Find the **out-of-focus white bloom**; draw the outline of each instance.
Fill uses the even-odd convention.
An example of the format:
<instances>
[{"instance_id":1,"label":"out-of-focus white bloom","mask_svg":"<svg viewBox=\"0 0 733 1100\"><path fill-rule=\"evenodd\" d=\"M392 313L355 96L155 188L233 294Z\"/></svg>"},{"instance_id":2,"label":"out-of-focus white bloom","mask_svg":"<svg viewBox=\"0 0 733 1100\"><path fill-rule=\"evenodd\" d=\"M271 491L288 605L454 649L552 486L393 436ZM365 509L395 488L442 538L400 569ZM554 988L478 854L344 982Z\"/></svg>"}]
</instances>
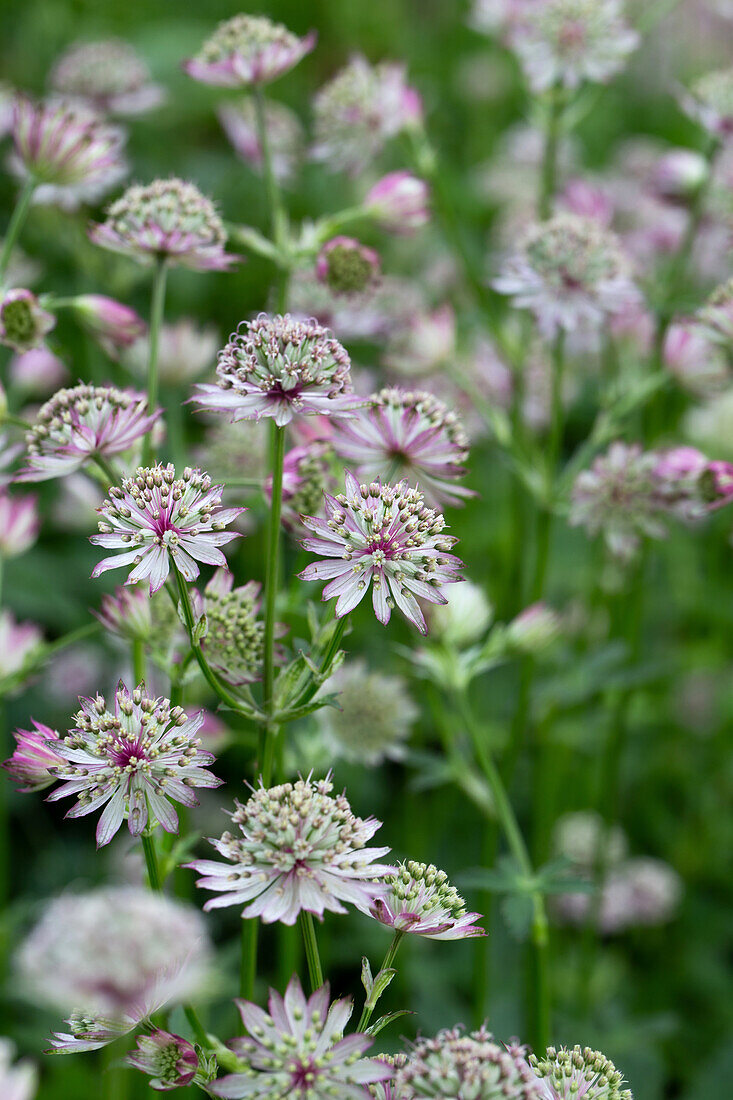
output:
<instances>
[{"instance_id":1,"label":"out-of-focus white bloom","mask_svg":"<svg viewBox=\"0 0 733 1100\"><path fill-rule=\"evenodd\" d=\"M685 111L711 134L724 139L729 139L733 133L733 67L709 72L698 78L687 91L681 92L680 103Z\"/></svg>"},{"instance_id":2,"label":"out-of-focus white bloom","mask_svg":"<svg viewBox=\"0 0 733 1100\"><path fill-rule=\"evenodd\" d=\"M293 176L302 158L304 147L304 136L303 127L297 115L286 106L275 101L267 100L264 105L266 130L273 171L277 179L284 183ZM250 96L239 100L225 102L217 110L219 120L235 152L256 171L261 173L263 169L263 157L256 120L255 102Z\"/></svg>"},{"instance_id":3,"label":"out-of-focus white bloom","mask_svg":"<svg viewBox=\"0 0 733 1100\"><path fill-rule=\"evenodd\" d=\"M556 822L553 831L553 845L556 852L584 870L592 870L598 860L602 858L605 866L612 866L620 862L626 855L628 847L626 836L622 828L616 824L607 829L600 814L590 811L579 811L565 814ZM603 853L598 850L602 841L604 846Z\"/></svg>"},{"instance_id":4,"label":"out-of-focus white bloom","mask_svg":"<svg viewBox=\"0 0 733 1100\"><path fill-rule=\"evenodd\" d=\"M428 611L428 617L431 634L441 641L448 645L464 648L479 640L484 636L494 617L494 608L481 588L469 580L462 584L449 588L446 594L447 600L446 604L431 606Z\"/></svg>"},{"instance_id":5,"label":"out-of-focus white bloom","mask_svg":"<svg viewBox=\"0 0 733 1100\"><path fill-rule=\"evenodd\" d=\"M163 324L159 333L157 367L160 380L164 385L183 386L199 377L215 363L218 349L220 345L218 333L214 327L200 325L192 319L184 317L174 322ZM139 377L146 377L148 367L149 341L146 335L140 337L123 352L121 359L124 366Z\"/></svg>"},{"instance_id":6,"label":"out-of-focus white bloom","mask_svg":"<svg viewBox=\"0 0 733 1100\"><path fill-rule=\"evenodd\" d=\"M25 396L34 397L44 397L64 386L69 378L69 371L62 361L44 345L13 356L9 365L9 378L14 388Z\"/></svg>"},{"instance_id":7,"label":"out-of-focus white bloom","mask_svg":"<svg viewBox=\"0 0 733 1100\"><path fill-rule=\"evenodd\" d=\"M159 105L165 97L164 88L152 82L148 67L129 43L118 37L99 41L74 43L56 62L51 73L50 82L53 89L60 94L73 100L84 100L100 111L122 116L143 114Z\"/></svg>"},{"instance_id":8,"label":"out-of-focus white bloom","mask_svg":"<svg viewBox=\"0 0 733 1100\"><path fill-rule=\"evenodd\" d=\"M10 1041L3 1038L0 1042L0 1094L4 1100L31 1100L36 1095L37 1083L37 1074L35 1068L28 1063L22 1062L13 1065L14 1047Z\"/></svg>"},{"instance_id":9,"label":"out-of-focus white bloom","mask_svg":"<svg viewBox=\"0 0 733 1100\"><path fill-rule=\"evenodd\" d=\"M683 891L681 879L674 869L662 861L648 857L637 857L621 862L606 875L599 903L590 894L577 892L557 895L552 906L558 921L572 925L584 925L597 907L597 923L599 931L608 935L619 934L630 928L662 924L672 919L681 899Z\"/></svg>"},{"instance_id":10,"label":"out-of-focus white bloom","mask_svg":"<svg viewBox=\"0 0 733 1100\"><path fill-rule=\"evenodd\" d=\"M368 669L364 661L354 660L341 667L336 674L327 681L324 690L327 694L336 694L337 709L328 706L319 712L319 722L325 739L334 754L354 763L376 766L385 759L400 759L404 754L404 743L419 712L408 692L405 682L399 677Z\"/></svg>"},{"instance_id":11,"label":"out-of-focus white bloom","mask_svg":"<svg viewBox=\"0 0 733 1100\"><path fill-rule=\"evenodd\" d=\"M446 303L431 311L421 310L413 314L405 325L397 327L388 343L384 358L385 366L399 374L411 377L421 377L448 368L456 355L457 334L455 313L450 304Z\"/></svg>"},{"instance_id":12,"label":"out-of-focus white bloom","mask_svg":"<svg viewBox=\"0 0 733 1100\"><path fill-rule=\"evenodd\" d=\"M561 630L560 616L553 610L541 601L526 608L509 623L506 630L506 639L510 647L523 654L536 656L552 645L559 637Z\"/></svg>"}]
</instances>

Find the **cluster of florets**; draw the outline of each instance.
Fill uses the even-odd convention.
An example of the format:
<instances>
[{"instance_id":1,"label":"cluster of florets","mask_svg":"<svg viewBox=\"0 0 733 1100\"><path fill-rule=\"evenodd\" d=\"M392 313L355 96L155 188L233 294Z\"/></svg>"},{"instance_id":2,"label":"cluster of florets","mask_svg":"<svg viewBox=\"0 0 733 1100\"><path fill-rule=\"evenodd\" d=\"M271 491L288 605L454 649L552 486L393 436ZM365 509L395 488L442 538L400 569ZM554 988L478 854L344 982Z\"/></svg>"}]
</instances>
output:
<instances>
[{"instance_id":1,"label":"cluster of florets","mask_svg":"<svg viewBox=\"0 0 733 1100\"><path fill-rule=\"evenodd\" d=\"M289 314L272 316L262 314L252 321L243 322L220 354L217 369L217 385L198 385L195 400L204 408L230 412L232 421L272 417L280 428L289 423L296 414L315 414L332 415L347 412L362 401L351 394L350 360L347 352L328 330L313 320L298 320Z\"/></svg>"},{"instance_id":2,"label":"cluster of florets","mask_svg":"<svg viewBox=\"0 0 733 1100\"><path fill-rule=\"evenodd\" d=\"M154 181L148 185L133 185L108 208L105 221L92 227L90 237L98 245L129 256L145 264L158 258L200 271L226 269L237 261L237 257L225 253L226 231L213 203L194 185L176 178Z\"/></svg>"},{"instance_id":3,"label":"cluster of florets","mask_svg":"<svg viewBox=\"0 0 733 1100\"><path fill-rule=\"evenodd\" d=\"M485 935L484 930L474 923L480 914L467 912L465 902L449 881L446 873L434 866L414 861L399 864L397 871L383 880L389 891L384 897L376 900L370 911L374 918L397 932L416 934L435 939L446 940L460 939Z\"/></svg>"},{"instance_id":4,"label":"cluster of florets","mask_svg":"<svg viewBox=\"0 0 733 1100\"><path fill-rule=\"evenodd\" d=\"M402 1094L398 1093L393 1076L387 1080L369 1085L369 1095L376 1100L399 1100ZM393 1073L405 1065L407 1061L407 1055L401 1051L393 1055L383 1054L376 1055L376 1060L390 1069Z\"/></svg>"},{"instance_id":5,"label":"cluster of florets","mask_svg":"<svg viewBox=\"0 0 733 1100\"><path fill-rule=\"evenodd\" d=\"M13 732L16 746L12 756L3 762L2 766L14 780L18 781L24 785L17 788L20 793L36 792L45 789L55 781L56 777L49 769L66 763L53 746L59 741L59 732L32 719L33 730L18 729Z\"/></svg>"},{"instance_id":6,"label":"cluster of florets","mask_svg":"<svg viewBox=\"0 0 733 1100\"><path fill-rule=\"evenodd\" d=\"M362 292L374 284L380 273L380 260L376 251L362 244L356 239L344 236L339 236L332 239L322 246L316 261L316 273L319 280L327 284L335 293L350 294Z\"/></svg>"},{"instance_id":7,"label":"cluster of florets","mask_svg":"<svg viewBox=\"0 0 733 1100\"><path fill-rule=\"evenodd\" d=\"M22 480L38 481L69 474L97 456L107 458L129 451L152 427L160 415L160 409L149 413L145 395L132 391L124 391L111 387L99 387L80 383L74 387L60 390L40 409L35 423L26 436L29 466L19 475Z\"/></svg>"},{"instance_id":8,"label":"cluster of florets","mask_svg":"<svg viewBox=\"0 0 733 1100\"><path fill-rule=\"evenodd\" d=\"M390 849L365 847L381 825L375 818L361 819L354 815L344 794L331 796L333 785L329 778L318 781L307 779L270 788L258 787L244 805L237 803L231 820L239 827L241 837L228 832L211 843L228 863L199 860L190 865L204 874L197 885L219 892L220 896L206 902L205 909L244 904L243 917L259 917L266 923L277 921L292 925L302 909L321 917L325 911L344 912L344 900L368 908L385 890L375 881L394 869L374 862Z\"/></svg>"},{"instance_id":9,"label":"cluster of florets","mask_svg":"<svg viewBox=\"0 0 733 1100\"><path fill-rule=\"evenodd\" d=\"M97 846L108 844L126 818L131 835L140 836L153 818L168 832L178 832L178 818L170 800L189 806L198 804L192 788L220 786L221 781L205 768L215 760L212 754L203 751L201 741L196 735L204 720L202 711L189 718L179 706L172 706L167 699L147 697L142 684L131 692L121 682L115 695L114 711L109 711L103 696L81 700L81 709L74 717L75 725L54 747L64 762L52 771L63 783L48 796L51 802L69 796L78 796L77 802L68 813L67 817L81 817L105 806L97 827Z\"/></svg>"},{"instance_id":10,"label":"cluster of florets","mask_svg":"<svg viewBox=\"0 0 733 1100\"><path fill-rule=\"evenodd\" d=\"M303 540L304 549L327 555L327 559L310 565L299 575L306 580L330 580L323 591L323 599L337 597L336 616L341 618L357 606L372 586L374 612L382 624L388 624L394 605L424 634L427 628L417 597L432 603L445 603L445 598L440 591L443 585L459 581L462 562L449 552L457 540L445 533L446 523L444 517L426 506L422 493L402 481L395 486L376 483L360 484L352 474L346 472L346 493L335 497L325 495L325 519L303 516L303 524L317 536Z\"/></svg>"},{"instance_id":11,"label":"cluster of florets","mask_svg":"<svg viewBox=\"0 0 733 1100\"><path fill-rule=\"evenodd\" d=\"M14 288L5 292L0 300L0 342L17 352L22 353L41 346L45 336L57 323L54 315L42 307L32 291L22 288Z\"/></svg>"},{"instance_id":12,"label":"cluster of florets","mask_svg":"<svg viewBox=\"0 0 733 1100\"><path fill-rule=\"evenodd\" d=\"M199 1059L195 1047L188 1041L177 1035L156 1029L151 1034L138 1036L136 1050L126 1056L127 1063L150 1077L149 1086L156 1090L165 1091L177 1088L184 1088L193 1083L199 1069Z\"/></svg>"},{"instance_id":13,"label":"cluster of florets","mask_svg":"<svg viewBox=\"0 0 733 1100\"><path fill-rule=\"evenodd\" d=\"M285 181L293 175L303 153L303 127L297 115L291 109L276 101L267 100L264 105L265 126L273 172L278 180ZM263 155L257 123L256 106L251 96L234 101L227 101L218 108L217 113L222 126L236 153L254 169L261 173L263 166Z\"/></svg>"},{"instance_id":14,"label":"cluster of florets","mask_svg":"<svg viewBox=\"0 0 733 1100\"><path fill-rule=\"evenodd\" d=\"M313 31L300 39L283 25L271 21L268 17L246 14L239 14L220 23L196 56L185 63L184 67L190 76L205 83L233 87L244 87L269 83L288 71L313 49L317 38Z\"/></svg>"},{"instance_id":15,"label":"cluster of florets","mask_svg":"<svg viewBox=\"0 0 733 1100\"><path fill-rule=\"evenodd\" d=\"M418 94L406 84L404 66L397 63L383 62L373 66L364 57L356 56L316 95L314 102L315 148L314 155L332 168L357 173L381 151L389 139L420 118L421 106Z\"/></svg>"},{"instance_id":16,"label":"cluster of florets","mask_svg":"<svg viewBox=\"0 0 733 1100\"><path fill-rule=\"evenodd\" d=\"M516 255L509 260L503 273L494 283L496 289L513 297L516 306L529 309L534 313L541 329L547 335L553 335L559 328L571 331L581 328L597 330L607 316L617 313L638 300L638 293L631 279L627 262L616 236L593 219L571 214L559 214L548 221L531 227L525 236Z\"/></svg>"},{"instance_id":17,"label":"cluster of florets","mask_svg":"<svg viewBox=\"0 0 733 1100\"><path fill-rule=\"evenodd\" d=\"M501 1100L508 1096L523 1100L546 1100L541 1085L518 1048L508 1049L496 1042L492 1034L483 1028L465 1035L460 1028L440 1032L435 1038L417 1040L405 1065L398 1069L395 1078L396 1092L400 1100L416 1100L420 1097L451 1100L463 1095L475 1100Z\"/></svg>"},{"instance_id":18,"label":"cluster of florets","mask_svg":"<svg viewBox=\"0 0 733 1100\"><path fill-rule=\"evenodd\" d=\"M73 44L59 59L52 70L50 81L53 88L62 95L86 100L99 109L121 115L142 113L158 105L164 96L160 86L152 84L149 68L129 43L119 38L111 38L105 40Z\"/></svg>"},{"instance_id":19,"label":"cluster of florets","mask_svg":"<svg viewBox=\"0 0 733 1100\"><path fill-rule=\"evenodd\" d=\"M733 67L709 72L698 78L683 95L681 102L687 113L712 134L727 140L733 133Z\"/></svg>"},{"instance_id":20,"label":"cluster of florets","mask_svg":"<svg viewBox=\"0 0 733 1100\"><path fill-rule=\"evenodd\" d=\"M386 758L399 759L405 754L403 745L418 714L418 710L408 693L404 682L401 678L368 669L362 660L354 660L343 666L327 683L328 694L336 692L338 709L333 707L325 708L320 715L321 728L330 749L337 755L349 761L375 767Z\"/></svg>"},{"instance_id":21,"label":"cluster of florets","mask_svg":"<svg viewBox=\"0 0 733 1100\"><path fill-rule=\"evenodd\" d=\"M545 1100L574 1100L577 1096L586 1100L633 1100L631 1091L623 1088L625 1082L622 1073L616 1069L615 1065L600 1052L575 1045L572 1049L549 1047L542 1058L532 1053L529 1057L529 1062L546 1090L544 1094Z\"/></svg>"},{"instance_id":22,"label":"cluster of florets","mask_svg":"<svg viewBox=\"0 0 733 1100\"><path fill-rule=\"evenodd\" d=\"M233 575L225 569L218 569L205 588L202 610L206 618L206 632L201 644L209 664L229 682L238 684L251 682L260 679L263 651L264 625L258 617L261 601L259 583L252 581L233 589Z\"/></svg>"}]
</instances>

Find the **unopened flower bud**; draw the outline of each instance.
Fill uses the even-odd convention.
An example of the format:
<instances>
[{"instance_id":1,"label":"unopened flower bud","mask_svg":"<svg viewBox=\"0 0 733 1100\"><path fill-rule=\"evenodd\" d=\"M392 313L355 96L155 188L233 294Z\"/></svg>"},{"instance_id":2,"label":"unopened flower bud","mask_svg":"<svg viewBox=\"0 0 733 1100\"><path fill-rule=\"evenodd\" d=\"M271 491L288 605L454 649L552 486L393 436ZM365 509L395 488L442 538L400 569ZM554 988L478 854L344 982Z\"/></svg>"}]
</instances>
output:
<instances>
[{"instance_id":1,"label":"unopened flower bud","mask_svg":"<svg viewBox=\"0 0 733 1100\"><path fill-rule=\"evenodd\" d=\"M386 175L371 188L364 201L364 206L371 214L380 226L387 231L408 235L425 225L428 220L429 187L425 182L406 171L396 171Z\"/></svg>"},{"instance_id":2,"label":"unopened flower bud","mask_svg":"<svg viewBox=\"0 0 733 1100\"><path fill-rule=\"evenodd\" d=\"M538 602L525 609L507 626L507 639L511 647L524 654L534 656L539 654L550 646L559 637L561 626L558 614L542 602Z\"/></svg>"},{"instance_id":3,"label":"unopened flower bud","mask_svg":"<svg viewBox=\"0 0 733 1100\"><path fill-rule=\"evenodd\" d=\"M372 249L349 237L338 236L325 243L319 252L316 262L316 272L318 279L337 293L349 294L364 291L376 281L380 271L380 262L378 254Z\"/></svg>"}]
</instances>

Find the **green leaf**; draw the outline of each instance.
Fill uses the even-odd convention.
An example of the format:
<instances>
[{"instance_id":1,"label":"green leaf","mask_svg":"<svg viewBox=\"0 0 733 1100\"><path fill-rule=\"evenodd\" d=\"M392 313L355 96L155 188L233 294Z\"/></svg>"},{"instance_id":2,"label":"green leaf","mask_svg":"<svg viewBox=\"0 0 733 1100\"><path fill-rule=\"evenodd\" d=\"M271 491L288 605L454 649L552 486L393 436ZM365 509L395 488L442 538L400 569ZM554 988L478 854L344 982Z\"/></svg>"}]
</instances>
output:
<instances>
[{"instance_id":1,"label":"green leaf","mask_svg":"<svg viewBox=\"0 0 733 1100\"><path fill-rule=\"evenodd\" d=\"M375 1036L385 1028L389 1024L395 1020L408 1015L413 1015L414 1013L408 1010L401 1010L389 1013L381 1017L366 1029L365 1034Z\"/></svg>"}]
</instances>

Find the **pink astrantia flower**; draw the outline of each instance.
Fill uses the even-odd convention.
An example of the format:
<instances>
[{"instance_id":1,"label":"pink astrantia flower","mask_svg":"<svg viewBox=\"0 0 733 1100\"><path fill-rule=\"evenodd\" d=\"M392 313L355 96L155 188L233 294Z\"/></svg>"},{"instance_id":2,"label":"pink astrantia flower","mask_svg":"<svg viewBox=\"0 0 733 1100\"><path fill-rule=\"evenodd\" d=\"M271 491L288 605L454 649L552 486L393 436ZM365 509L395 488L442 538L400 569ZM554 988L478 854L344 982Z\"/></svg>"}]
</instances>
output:
<instances>
[{"instance_id":1,"label":"pink astrantia flower","mask_svg":"<svg viewBox=\"0 0 733 1100\"><path fill-rule=\"evenodd\" d=\"M389 891L383 898L378 898L367 912L378 921L396 931L415 934L438 940L453 940L486 935L485 931L475 923L481 914L467 912L464 901L450 883L446 874L432 865L409 861L398 865L397 872L383 879Z\"/></svg>"},{"instance_id":2,"label":"pink astrantia flower","mask_svg":"<svg viewBox=\"0 0 733 1100\"><path fill-rule=\"evenodd\" d=\"M240 13L220 23L195 57L184 62L184 70L193 78L206 84L240 88L263 85L273 81L291 69L314 48L317 36L313 30L300 39L284 26L273 22L267 17Z\"/></svg>"},{"instance_id":3,"label":"pink astrantia flower","mask_svg":"<svg viewBox=\"0 0 733 1100\"><path fill-rule=\"evenodd\" d=\"M406 171L396 171L388 174L373 185L364 199L363 206L385 231L408 235L425 225L429 219L429 187L424 181Z\"/></svg>"},{"instance_id":4,"label":"pink astrantia flower","mask_svg":"<svg viewBox=\"0 0 733 1100\"><path fill-rule=\"evenodd\" d=\"M39 346L48 332L52 330L56 323L56 317L41 306L33 292L26 289L12 289L5 292L0 300L0 342L20 353L28 351Z\"/></svg>"},{"instance_id":5,"label":"pink astrantia flower","mask_svg":"<svg viewBox=\"0 0 733 1100\"><path fill-rule=\"evenodd\" d=\"M399 374L411 377L420 377L437 372L450 373L450 366L458 357L456 316L451 304L446 303L432 310L417 309L390 333L384 360L385 366Z\"/></svg>"},{"instance_id":6,"label":"pink astrantia flower","mask_svg":"<svg viewBox=\"0 0 733 1100\"><path fill-rule=\"evenodd\" d=\"M344 902L365 908L386 892L376 880L394 871L393 867L373 862L386 854L390 849L365 847L382 824L376 818L360 819L354 815L344 794L333 797L330 776L322 780L302 779L267 789L260 785L244 805L237 802L231 817L242 836L226 832L218 839L209 841L227 862L197 860L189 865L204 876L196 884L220 894L205 903L206 910L234 905L243 906L243 918L260 917L264 923L282 922L292 926L301 910L322 918L325 911L345 913Z\"/></svg>"},{"instance_id":7,"label":"pink astrantia flower","mask_svg":"<svg viewBox=\"0 0 733 1100\"><path fill-rule=\"evenodd\" d=\"M46 396L64 386L70 376L68 370L62 361L44 345L13 356L9 365L9 378L14 388L25 396Z\"/></svg>"},{"instance_id":8,"label":"pink astrantia flower","mask_svg":"<svg viewBox=\"0 0 733 1100\"><path fill-rule=\"evenodd\" d=\"M299 321L289 314L270 316L261 313L255 320L242 323L219 355L216 385L199 384L193 400L205 409L228 412L232 421L272 417L279 427L284 427L297 415L343 415L364 402L351 391L350 360L346 351L329 330L312 320Z\"/></svg>"},{"instance_id":9,"label":"pink astrantia flower","mask_svg":"<svg viewBox=\"0 0 733 1100\"><path fill-rule=\"evenodd\" d=\"M186 1087L193 1082L200 1063L194 1045L179 1036L156 1028L151 1034L138 1036L136 1049L126 1056L126 1062L150 1077L149 1087L158 1091L164 1091Z\"/></svg>"},{"instance_id":10,"label":"pink astrantia flower","mask_svg":"<svg viewBox=\"0 0 733 1100\"><path fill-rule=\"evenodd\" d=\"M147 325L133 309L107 296L92 294L78 295L72 300L71 305L76 315L87 330L98 339L102 346L114 356L122 348L127 347L147 331Z\"/></svg>"},{"instance_id":11,"label":"pink astrantia flower","mask_svg":"<svg viewBox=\"0 0 733 1100\"><path fill-rule=\"evenodd\" d=\"M264 105L266 130L273 172L279 181L284 182L291 178L303 156L304 144L303 127L296 113L283 104L268 99ZM263 172L263 157L256 117L256 105L251 95L235 101L227 101L217 108L218 118L235 152L258 173Z\"/></svg>"},{"instance_id":12,"label":"pink astrantia flower","mask_svg":"<svg viewBox=\"0 0 733 1100\"><path fill-rule=\"evenodd\" d=\"M48 769L65 763L54 747L60 736L57 731L32 719L34 730L16 729L13 734L17 745L12 755L1 765L13 779L26 785L16 788L23 794L42 790L54 783L57 779Z\"/></svg>"},{"instance_id":13,"label":"pink astrantia flower","mask_svg":"<svg viewBox=\"0 0 733 1100\"><path fill-rule=\"evenodd\" d=\"M733 498L733 464L723 461L710 461L696 447L682 446L659 453L654 471L659 483L659 490L668 511L684 520L691 521L702 517L707 513L723 506Z\"/></svg>"},{"instance_id":14,"label":"pink astrantia flower","mask_svg":"<svg viewBox=\"0 0 733 1100\"><path fill-rule=\"evenodd\" d=\"M40 527L40 519L35 496L11 496L0 487L0 559L23 554L36 540Z\"/></svg>"},{"instance_id":15,"label":"pink astrantia flower","mask_svg":"<svg viewBox=\"0 0 733 1100\"><path fill-rule=\"evenodd\" d=\"M65 816L73 818L84 816L105 806L96 831L97 846L108 844L126 818L131 835L140 836L151 821L156 819L165 831L175 833L178 829L178 817L170 799L189 807L199 804L191 788L198 787L214 788L222 784L205 766L214 761L212 754L203 751L197 733L203 722L202 711L190 718L178 707L172 707L167 699L146 697L143 684L130 692L121 681L115 695L114 714L108 709L103 697L81 699L81 709L75 716L76 725L54 746L64 762L52 771L62 784L47 797L50 802L69 796L78 796L77 802Z\"/></svg>"},{"instance_id":16,"label":"pink astrantia flower","mask_svg":"<svg viewBox=\"0 0 733 1100\"><path fill-rule=\"evenodd\" d=\"M429 504L459 503L474 493L455 483L466 474L464 463L468 456L468 440L459 417L433 395L424 391L411 392L395 388L386 388L371 397L371 407L352 419L336 425L333 440L337 454L353 467L359 478L366 482L381 478L389 482L406 477L420 485Z\"/></svg>"},{"instance_id":17,"label":"pink astrantia flower","mask_svg":"<svg viewBox=\"0 0 733 1100\"><path fill-rule=\"evenodd\" d=\"M149 413L145 395L132 391L122 391L112 387L99 387L79 383L76 387L59 390L38 412L35 423L27 435L28 465L18 476L19 481L42 481L72 473L97 456L107 458L127 452L149 431L160 415L160 410Z\"/></svg>"},{"instance_id":18,"label":"pink astrantia flower","mask_svg":"<svg viewBox=\"0 0 733 1100\"><path fill-rule=\"evenodd\" d=\"M89 232L90 238L101 247L127 255L141 263L150 263L162 258L169 263L200 271L226 270L238 261L240 257L225 253L226 230L212 202L192 184L175 178L156 181L146 186L134 185L109 207L104 223L93 225Z\"/></svg>"},{"instance_id":19,"label":"pink astrantia flower","mask_svg":"<svg viewBox=\"0 0 733 1100\"><path fill-rule=\"evenodd\" d=\"M106 40L73 43L56 62L51 73L50 84L60 95L87 102L102 112L120 116L137 115L147 112L160 104L166 96L163 87L152 82L149 68L129 43L119 38L111 38Z\"/></svg>"},{"instance_id":20,"label":"pink astrantia flower","mask_svg":"<svg viewBox=\"0 0 733 1100\"><path fill-rule=\"evenodd\" d=\"M330 1004L330 989L327 982L306 1000L298 976L293 976L283 997L271 988L268 1003L269 1014L252 1002L237 1000L237 1006L248 1035L229 1044L236 1055L248 1064L247 1072L226 1076L212 1083L209 1089L214 1095L232 1100L247 1097L291 1097L295 1100L331 1100L335 1097L351 1100L369 1100L368 1084L390 1079L393 1071L385 1061L360 1057L374 1042L370 1036L356 1032L344 1037L344 1031L353 1011L352 999L339 999Z\"/></svg>"},{"instance_id":21,"label":"pink astrantia flower","mask_svg":"<svg viewBox=\"0 0 733 1100\"><path fill-rule=\"evenodd\" d=\"M720 338L720 329L713 328L723 324L723 316L712 307L706 314L705 322L700 314L700 322L683 320L671 324L666 332L663 349L664 365L683 388L698 397L710 396L727 388L730 381L730 369L725 349Z\"/></svg>"},{"instance_id":22,"label":"pink astrantia flower","mask_svg":"<svg viewBox=\"0 0 733 1100\"><path fill-rule=\"evenodd\" d=\"M173 464L159 465L149 468L139 468L133 477L123 479L121 488L111 487L109 496L100 509L99 534L90 538L92 544L124 551L104 559L95 567L92 576L97 577L107 570L134 564L125 584L132 584L149 577L151 595L163 586L173 563L187 581L194 580L199 574L198 562L226 566L226 560L219 547L241 536L225 529L245 508L221 508L223 485L212 486L209 475L187 467L177 480Z\"/></svg>"},{"instance_id":23,"label":"pink astrantia flower","mask_svg":"<svg viewBox=\"0 0 733 1100\"><path fill-rule=\"evenodd\" d=\"M376 251L362 244L354 238L341 235L328 240L321 248L317 256L315 268L317 278L331 288L335 293L350 294L362 292L375 283L380 273L380 258Z\"/></svg>"},{"instance_id":24,"label":"pink astrantia flower","mask_svg":"<svg viewBox=\"0 0 733 1100\"><path fill-rule=\"evenodd\" d=\"M39 652L43 641L42 633L35 624L28 622L18 622L10 611L0 608L0 681L23 672L32 662L33 657Z\"/></svg>"},{"instance_id":25,"label":"pink astrantia flower","mask_svg":"<svg viewBox=\"0 0 733 1100\"><path fill-rule=\"evenodd\" d=\"M432 603L445 603L446 599L440 591L441 585L459 582L462 562L449 552L457 540L445 534L445 521L442 515L426 507L421 493L403 481L395 486L378 484L363 485L347 470L345 493L335 497L325 494L326 519L303 517L303 524L315 534L301 543L309 551L326 555L326 559L309 565L299 576L304 580L328 580L322 599L327 600L337 596L336 617L343 617L358 605L371 586L374 611L380 622L388 624L394 605L424 634L427 628L417 597Z\"/></svg>"}]
</instances>

